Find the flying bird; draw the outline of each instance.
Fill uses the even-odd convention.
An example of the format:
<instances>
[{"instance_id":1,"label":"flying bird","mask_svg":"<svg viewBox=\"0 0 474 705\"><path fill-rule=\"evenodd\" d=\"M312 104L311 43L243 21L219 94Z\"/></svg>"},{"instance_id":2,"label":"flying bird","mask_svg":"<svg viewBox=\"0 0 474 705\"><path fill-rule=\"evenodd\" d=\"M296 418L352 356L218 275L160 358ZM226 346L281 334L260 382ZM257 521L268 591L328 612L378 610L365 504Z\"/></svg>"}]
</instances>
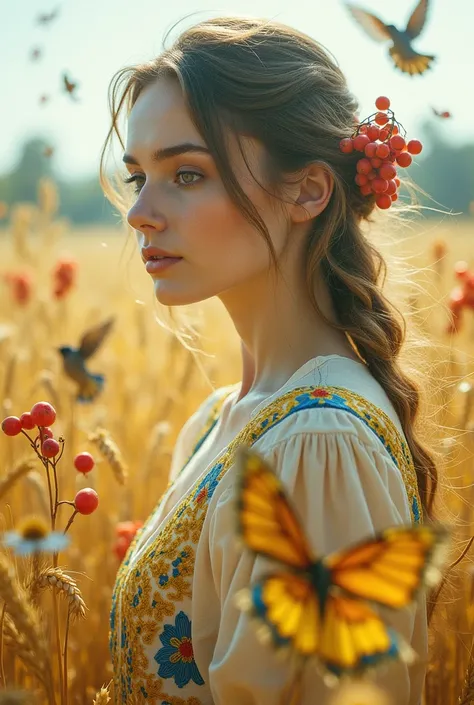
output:
<instances>
[{"instance_id":1,"label":"flying bird","mask_svg":"<svg viewBox=\"0 0 474 705\"><path fill-rule=\"evenodd\" d=\"M37 48L34 48L31 52L30 57L32 61L36 61L42 57L42 53L41 49Z\"/></svg>"},{"instance_id":2,"label":"flying bird","mask_svg":"<svg viewBox=\"0 0 474 705\"><path fill-rule=\"evenodd\" d=\"M452 113L448 111L439 111L433 107L432 106L432 110L435 116L445 119L450 118L452 117Z\"/></svg>"},{"instance_id":3,"label":"flying bird","mask_svg":"<svg viewBox=\"0 0 474 705\"><path fill-rule=\"evenodd\" d=\"M68 376L77 383L78 387L77 401L82 402L92 402L97 396L103 388L105 381L105 376L101 374L93 374L88 371L86 367L86 360L94 354L99 348L112 327L115 319L111 317L104 322L85 331L83 335L78 348L67 346L62 346L57 349L63 359L63 367L66 374Z\"/></svg>"},{"instance_id":4,"label":"flying bird","mask_svg":"<svg viewBox=\"0 0 474 705\"><path fill-rule=\"evenodd\" d=\"M56 9L49 13L50 14L46 13L40 14L37 18L37 24L42 25L46 25L53 21L59 14L59 7L56 8Z\"/></svg>"},{"instance_id":5,"label":"flying bird","mask_svg":"<svg viewBox=\"0 0 474 705\"><path fill-rule=\"evenodd\" d=\"M412 42L423 30L427 16L429 0L420 0L409 20L405 30L399 30L393 25L387 25L375 15L358 7L348 4L347 6L352 15L371 38L379 42L392 41L389 51L396 67L403 72L411 75L422 74L431 67L431 63L436 59L433 55L418 54L412 47Z\"/></svg>"},{"instance_id":6,"label":"flying bird","mask_svg":"<svg viewBox=\"0 0 474 705\"><path fill-rule=\"evenodd\" d=\"M68 77L66 73L64 73L63 76L63 85L66 92L70 94L72 99L76 101L78 101L79 100L75 94L74 93L78 86L78 84L73 82L69 81Z\"/></svg>"}]
</instances>

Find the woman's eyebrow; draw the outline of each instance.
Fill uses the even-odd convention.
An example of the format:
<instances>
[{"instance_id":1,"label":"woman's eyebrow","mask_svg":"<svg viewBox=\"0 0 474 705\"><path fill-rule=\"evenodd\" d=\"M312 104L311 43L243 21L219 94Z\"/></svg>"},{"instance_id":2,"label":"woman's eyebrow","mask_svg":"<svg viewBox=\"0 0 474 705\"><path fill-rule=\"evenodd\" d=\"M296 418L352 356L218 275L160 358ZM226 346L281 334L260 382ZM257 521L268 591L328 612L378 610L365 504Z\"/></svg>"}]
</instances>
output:
<instances>
[{"instance_id":1,"label":"woman's eyebrow","mask_svg":"<svg viewBox=\"0 0 474 705\"><path fill-rule=\"evenodd\" d=\"M183 143L155 150L152 154L151 159L152 162L159 162L180 154L193 152L210 154L209 150L203 146L191 143ZM122 161L125 163L130 164L139 165L138 159L128 154L124 154Z\"/></svg>"}]
</instances>

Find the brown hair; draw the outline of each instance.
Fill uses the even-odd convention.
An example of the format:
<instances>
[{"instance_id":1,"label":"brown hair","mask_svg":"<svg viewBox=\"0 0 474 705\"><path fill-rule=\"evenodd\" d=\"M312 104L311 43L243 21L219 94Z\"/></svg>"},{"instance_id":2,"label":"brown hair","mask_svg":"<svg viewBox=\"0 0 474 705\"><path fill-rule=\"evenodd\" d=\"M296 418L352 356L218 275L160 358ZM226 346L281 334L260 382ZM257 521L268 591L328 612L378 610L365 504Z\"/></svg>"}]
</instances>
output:
<instances>
[{"instance_id":1,"label":"brown hair","mask_svg":"<svg viewBox=\"0 0 474 705\"><path fill-rule=\"evenodd\" d=\"M304 272L308 293L314 307L326 321L349 336L374 376L384 389L398 414L414 461L424 510L431 518L438 480L435 456L422 442L415 430L422 387L402 370L398 358L406 337L406 320L400 312L382 293L387 267L384 257L362 233L362 220L368 220L375 207L374 196L363 197L354 181L359 154L341 154L339 141L353 133L358 104L348 88L344 75L326 49L304 33L274 21L243 17L220 17L204 21L184 31L168 50L149 62L119 70L112 79L109 95L112 123L101 155L100 180L105 193L126 220L127 200L111 187L104 170L104 156L114 130L123 144L117 125L118 116L125 102L128 113L143 89L163 76L175 78L180 84L193 122L209 148L230 198L267 242L273 262L278 269L277 259L268 230L254 206L242 190L232 170L225 138L228 131L234 134L239 145L239 133L259 139L266 149L268 180L273 194L283 193L285 179L314 162L322 163L332 174L335 185L329 203L321 215L312 221L305 246ZM320 311L314 290L314 282L317 275L325 278L339 323L330 322ZM117 100L122 81L125 85Z\"/></svg>"}]
</instances>

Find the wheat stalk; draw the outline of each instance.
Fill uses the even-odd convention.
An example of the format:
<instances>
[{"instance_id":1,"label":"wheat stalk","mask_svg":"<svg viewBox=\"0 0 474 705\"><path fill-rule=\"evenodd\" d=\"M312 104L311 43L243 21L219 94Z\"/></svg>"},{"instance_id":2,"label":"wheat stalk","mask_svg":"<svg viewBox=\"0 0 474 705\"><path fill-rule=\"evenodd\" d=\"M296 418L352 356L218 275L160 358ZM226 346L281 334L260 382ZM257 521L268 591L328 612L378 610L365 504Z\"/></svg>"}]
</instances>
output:
<instances>
[{"instance_id":1,"label":"wheat stalk","mask_svg":"<svg viewBox=\"0 0 474 705\"><path fill-rule=\"evenodd\" d=\"M42 682L46 689L53 687L50 679L51 674L49 670L45 670L43 664L39 662L27 639L23 635L19 633L13 621L9 615L5 615L3 639L4 637L4 645L13 652L38 679Z\"/></svg>"},{"instance_id":2,"label":"wheat stalk","mask_svg":"<svg viewBox=\"0 0 474 705\"><path fill-rule=\"evenodd\" d=\"M459 705L472 705L474 702L474 661L472 658L472 652L471 656L466 672L463 687L461 694L459 697L458 702Z\"/></svg>"},{"instance_id":3,"label":"wheat stalk","mask_svg":"<svg viewBox=\"0 0 474 705\"><path fill-rule=\"evenodd\" d=\"M109 684L101 687L100 691L97 692L96 697L93 701L93 705L107 705L110 700L109 693L110 681Z\"/></svg>"},{"instance_id":4,"label":"wheat stalk","mask_svg":"<svg viewBox=\"0 0 474 705\"><path fill-rule=\"evenodd\" d=\"M0 480L0 499L7 493L16 482L26 474L34 469L35 465L35 461L31 459L23 459L11 470L3 477Z\"/></svg>"},{"instance_id":5,"label":"wheat stalk","mask_svg":"<svg viewBox=\"0 0 474 705\"><path fill-rule=\"evenodd\" d=\"M70 613L72 618L85 618L87 608L79 588L74 580L60 568L48 567L41 570L36 578L30 587L32 594L35 595L42 589L50 588L56 591L60 595L68 600Z\"/></svg>"},{"instance_id":6,"label":"wheat stalk","mask_svg":"<svg viewBox=\"0 0 474 705\"><path fill-rule=\"evenodd\" d=\"M97 446L98 449L108 462L118 483L124 485L128 476L128 469L120 451L117 445L112 439L107 430L103 428L99 428L93 433L89 434L88 440Z\"/></svg>"},{"instance_id":7,"label":"wheat stalk","mask_svg":"<svg viewBox=\"0 0 474 705\"><path fill-rule=\"evenodd\" d=\"M27 474L25 478L25 483L29 484L36 495L42 512L45 517L49 518L50 514L50 510L48 493L42 476L36 469Z\"/></svg>"},{"instance_id":8,"label":"wheat stalk","mask_svg":"<svg viewBox=\"0 0 474 705\"><path fill-rule=\"evenodd\" d=\"M31 647L36 653L37 659L45 663L48 661L48 653L41 626L40 616L36 608L28 601L26 592L19 583L13 570L12 566L4 554L0 554L0 596L4 601L6 605L6 611L11 617L17 629L29 640Z\"/></svg>"}]
</instances>

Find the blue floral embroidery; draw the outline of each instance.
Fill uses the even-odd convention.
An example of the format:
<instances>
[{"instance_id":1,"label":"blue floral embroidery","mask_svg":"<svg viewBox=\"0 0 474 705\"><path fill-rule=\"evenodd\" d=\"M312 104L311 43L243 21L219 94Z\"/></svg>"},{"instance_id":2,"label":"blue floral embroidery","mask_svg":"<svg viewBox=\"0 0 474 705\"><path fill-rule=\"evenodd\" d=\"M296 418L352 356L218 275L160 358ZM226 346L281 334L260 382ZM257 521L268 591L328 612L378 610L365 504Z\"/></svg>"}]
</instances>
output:
<instances>
[{"instance_id":1,"label":"blue floral embroidery","mask_svg":"<svg viewBox=\"0 0 474 705\"><path fill-rule=\"evenodd\" d=\"M223 463L217 463L209 472L204 478L198 486L195 492L193 500L196 500L199 496L203 497L205 496L207 501L211 498L218 484L219 475L223 467Z\"/></svg>"},{"instance_id":2,"label":"blue floral embroidery","mask_svg":"<svg viewBox=\"0 0 474 705\"><path fill-rule=\"evenodd\" d=\"M417 498L414 495L412 502L412 510L415 524L419 524L420 522L420 515Z\"/></svg>"},{"instance_id":3,"label":"blue floral embroidery","mask_svg":"<svg viewBox=\"0 0 474 705\"><path fill-rule=\"evenodd\" d=\"M177 686L181 688L188 684L191 680L199 685L203 685L204 681L194 660L191 636L191 622L182 610L176 615L175 626L166 623L163 633L159 637L163 647L155 654L154 659L159 665L158 675L163 678L173 678Z\"/></svg>"}]
</instances>

